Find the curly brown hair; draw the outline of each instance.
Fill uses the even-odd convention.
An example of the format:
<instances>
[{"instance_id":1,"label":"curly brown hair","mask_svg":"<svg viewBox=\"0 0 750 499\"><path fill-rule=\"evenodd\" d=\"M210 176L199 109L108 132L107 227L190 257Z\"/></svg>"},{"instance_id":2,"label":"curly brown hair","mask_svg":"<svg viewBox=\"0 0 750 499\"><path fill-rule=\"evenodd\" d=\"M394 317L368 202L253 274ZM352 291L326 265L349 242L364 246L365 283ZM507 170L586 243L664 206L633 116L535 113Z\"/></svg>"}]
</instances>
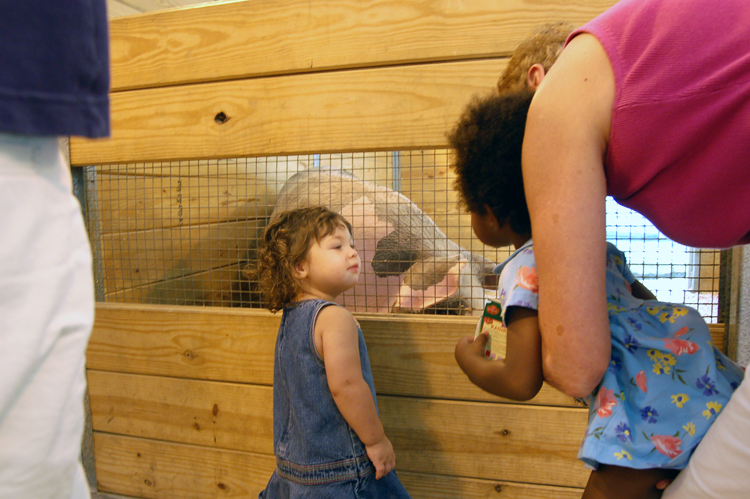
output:
<instances>
[{"instance_id":1,"label":"curly brown hair","mask_svg":"<svg viewBox=\"0 0 750 499\"><path fill-rule=\"evenodd\" d=\"M534 92L523 91L498 95L494 93L481 98L475 97L466 107L454 128L447 137L454 151L454 159L451 165L457 176L453 186L458 191L460 204L471 212L485 214L487 205L499 221L508 220L512 230L518 234L531 234L531 225L523 185L521 155L527 114Z\"/></svg>"},{"instance_id":2,"label":"curly brown hair","mask_svg":"<svg viewBox=\"0 0 750 499\"><path fill-rule=\"evenodd\" d=\"M258 281L263 297L263 306L274 313L291 303L302 290L299 282L295 276L295 266L305 258L314 240L319 242L322 238L332 233L339 227L345 227L352 235L352 226L343 216L324 207L306 207L275 214L263 233L257 255L257 266L246 269L244 273L249 279Z\"/></svg>"},{"instance_id":3,"label":"curly brown hair","mask_svg":"<svg viewBox=\"0 0 750 499\"><path fill-rule=\"evenodd\" d=\"M558 22L543 25L530 37L519 44L512 54L507 66L497 83L498 91L502 93L508 91L519 91L527 89L526 77L529 70L534 64L541 64L547 73L561 53L568 35L574 30L573 26L565 22Z\"/></svg>"}]
</instances>

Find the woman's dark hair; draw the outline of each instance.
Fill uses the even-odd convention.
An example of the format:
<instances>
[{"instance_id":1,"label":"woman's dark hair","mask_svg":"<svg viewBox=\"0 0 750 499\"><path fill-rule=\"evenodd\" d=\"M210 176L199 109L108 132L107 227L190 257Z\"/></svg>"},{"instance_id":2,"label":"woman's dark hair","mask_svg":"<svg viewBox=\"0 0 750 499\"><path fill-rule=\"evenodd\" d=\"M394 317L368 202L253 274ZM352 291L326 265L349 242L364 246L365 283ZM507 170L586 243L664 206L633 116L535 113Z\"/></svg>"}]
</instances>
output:
<instances>
[{"instance_id":1,"label":"woman's dark hair","mask_svg":"<svg viewBox=\"0 0 750 499\"><path fill-rule=\"evenodd\" d=\"M306 257L308 251L313 244L313 240L319 241L324 237L332 233L339 227L345 227L352 235L352 228L349 222L341 215L323 207L308 207L287 211L276 215L265 229L260 242L256 267L247 269L243 272L251 281L257 280L263 296L263 306L274 313L292 302L302 289L296 277L295 266Z\"/></svg>"},{"instance_id":2,"label":"woman's dark hair","mask_svg":"<svg viewBox=\"0 0 750 499\"><path fill-rule=\"evenodd\" d=\"M455 153L452 167L457 176L454 185L459 194L460 204L471 212L485 214L487 205L501 224L507 218L512 230L519 234L531 234L531 228L529 214L524 192L521 161L523 140L527 116L533 93L528 91L499 94L494 93L482 98L475 98L468 104L448 138Z\"/></svg>"}]
</instances>

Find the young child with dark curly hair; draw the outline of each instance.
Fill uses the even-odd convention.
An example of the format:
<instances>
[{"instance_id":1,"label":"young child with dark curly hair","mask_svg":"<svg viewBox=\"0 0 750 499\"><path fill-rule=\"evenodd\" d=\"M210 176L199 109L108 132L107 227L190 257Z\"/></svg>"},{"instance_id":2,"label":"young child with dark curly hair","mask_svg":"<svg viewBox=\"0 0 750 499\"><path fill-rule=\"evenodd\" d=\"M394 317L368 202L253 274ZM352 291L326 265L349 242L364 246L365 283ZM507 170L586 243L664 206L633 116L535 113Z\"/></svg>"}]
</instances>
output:
<instances>
[{"instance_id":1,"label":"young child with dark curly hair","mask_svg":"<svg viewBox=\"0 0 750 499\"><path fill-rule=\"evenodd\" d=\"M359 276L361 261L353 245L351 225L341 215L320 206L293 210L276 215L264 231L258 254L258 267L250 274L260 282L265 306L273 312L283 311L275 349L274 372L274 445L277 467L259 499L282 498L286 499L305 498L339 499L348 498L410 498L395 473L395 453L379 419L374 384L363 334L351 313L333 301L337 296L355 285Z\"/></svg>"},{"instance_id":2,"label":"young child with dark curly hair","mask_svg":"<svg viewBox=\"0 0 750 499\"><path fill-rule=\"evenodd\" d=\"M675 476L686 465L691 454L744 377L742 369L712 345L708 326L696 310L683 305L660 302L631 274L623 253L607 242L606 260L591 265L606 265L606 286L611 338L611 357L609 368L598 386L586 399L589 406L589 422L578 457L592 470L583 498L649 498L662 496L656 485ZM461 339L455 349L456 361L474 384L495 395L523 401L535 396L543 384L542 345L538 316L539 291L530 220L524 192L521 156L526 117L533 93L525 91L519 93L495 94L469 104L449 137L455 156L456 187L462 204L470 211L473 230L481 241L493 247L513 245L517 250L494 271L500 275L498 295L507 332L506 358L493 361L485 357L486 334Z\"/></svg>"}]
</instances>

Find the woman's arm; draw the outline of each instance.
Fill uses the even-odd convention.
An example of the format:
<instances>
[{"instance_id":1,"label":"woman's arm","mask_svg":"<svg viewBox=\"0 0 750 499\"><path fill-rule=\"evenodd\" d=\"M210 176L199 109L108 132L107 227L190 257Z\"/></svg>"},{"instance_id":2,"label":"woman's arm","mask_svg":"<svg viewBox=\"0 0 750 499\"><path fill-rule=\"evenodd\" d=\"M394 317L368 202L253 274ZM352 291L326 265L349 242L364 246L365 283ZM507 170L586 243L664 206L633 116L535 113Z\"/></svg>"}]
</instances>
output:
<instances>
[{"instance_id":1,"label":"woman's arm","mask_svg":"<svg viewBox=\"0 0 750 499\"><path fill-rule=\"evenodd\" d=\"M490 360L484 357L484 348L487 339L485 334L475 340L470 336L461 339L455 348L455 356L459 365L473 383L484 390L498 396L515 400L528 400L536 396L542 386L543 378L541 359L541 340L536 311L528 308L514 307L506 311L507 329L506 354L504 359Z\"/></svg>"},{"instance_id":2,"label":"woman's arm","mask_svg":"<svg viewBox=\"0 0 750 499\"><path fill-rule=\"evenodd\" d=\"M605 218L606 181L603 164L609 135L614 88L612 71L604 50L592 36L583 34L573 39L543 81L534 98L529 111L523 149L523 171L525 191L529 208L539 281L539 319L545 380L570 396L582 397L591 393L601 379L609 361L611 346L606 302L605 279L606 251Z\"/></svg>"},{"instance_id":3,"label":"woman's arm","mask_svg":"<svg viewBox=\"0 0 750 499\"><path fill-rule=\"evenodd\" d=\"M329 389L340 412L365 445L368 455L375 466L377 480L395 468L395 454L391 443L384 433L383 427L378 415L372 393L369 386L363 377L359 351L357 327L353 316L346 309L336 306L327 306L320 311L315 326L316 347L325 364Z\"/></svg>"}]
</instances>

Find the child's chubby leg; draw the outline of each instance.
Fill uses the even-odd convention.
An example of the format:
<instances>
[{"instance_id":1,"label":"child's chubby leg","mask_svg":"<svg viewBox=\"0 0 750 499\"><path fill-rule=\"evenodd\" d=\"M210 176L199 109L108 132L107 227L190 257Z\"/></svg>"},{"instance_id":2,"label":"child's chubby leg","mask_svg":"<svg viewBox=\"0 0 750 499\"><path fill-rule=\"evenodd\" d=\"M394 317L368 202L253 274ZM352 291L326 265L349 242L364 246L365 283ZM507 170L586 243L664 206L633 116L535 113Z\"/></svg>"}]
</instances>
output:
<instances>
[{"instance_id":1,"label":"child's chubby leg","mask_svg":"<svg viewBox=\"0 0 750 499\"><path fill-rule=\"evenodd\" d=\"M598 470L592 471L583 495L581 499L659 499L664 491L656 488L656 484L664 479L672 479L678 474L679 470L659 469L636 469L610 465L600 465Z\"/></svg>"}]
</instances>

